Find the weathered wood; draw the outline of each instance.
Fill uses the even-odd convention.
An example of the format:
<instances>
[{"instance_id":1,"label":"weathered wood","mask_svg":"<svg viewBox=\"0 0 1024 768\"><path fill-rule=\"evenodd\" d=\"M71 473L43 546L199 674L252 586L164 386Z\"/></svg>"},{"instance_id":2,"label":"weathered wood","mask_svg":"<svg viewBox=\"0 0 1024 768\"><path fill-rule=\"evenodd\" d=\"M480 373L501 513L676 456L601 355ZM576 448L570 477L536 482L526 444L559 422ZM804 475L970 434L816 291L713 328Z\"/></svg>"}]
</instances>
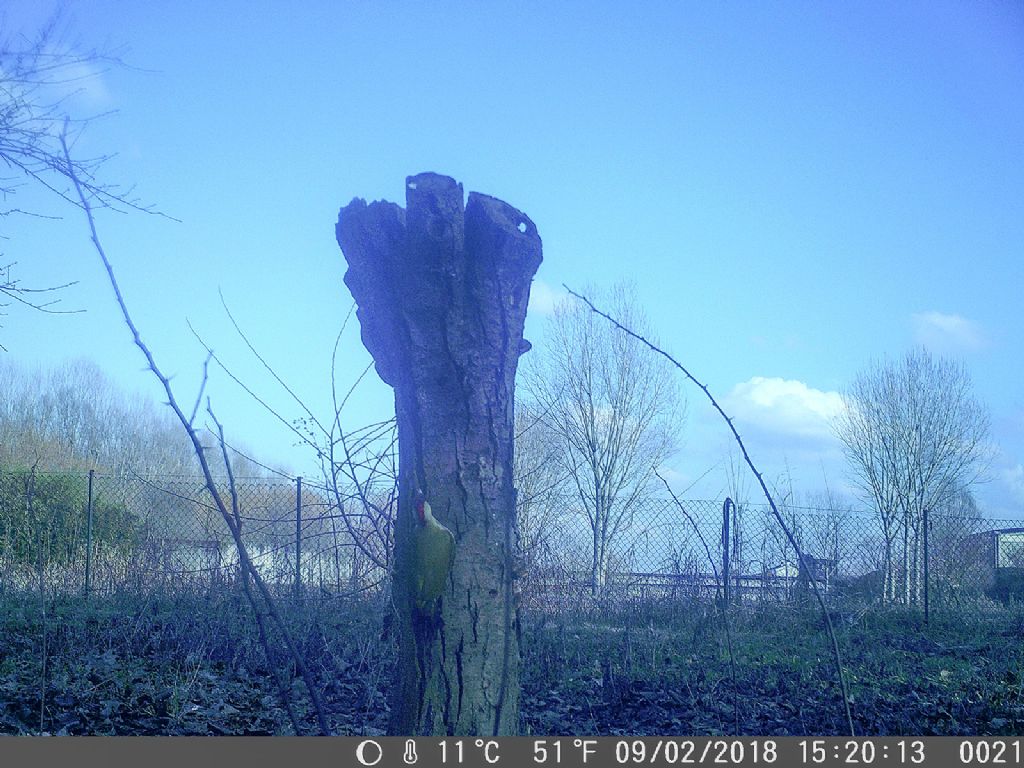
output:
<instances>
[{"instance_id":1,"label":"weathered wood","mask_svg":"<svg viewBox=\"0 0 1024 768\"><path fill-rule=\"evenodd\" d=\"M340 212L336 236L349 265L345 280L357 302L363 340L382 379L394 388L399 440L399 507L396 531L393 588L399 631L399 659L392 693L390 730L395 734L509 735L517 733L519 716L519 658L513 581L518 542L512 469L514 384L519 355L529 347L522 337L531 281L542 259L541 240L531 219L505 202L472 192L464 209L462 186L449 177L427 173L406 179L406 210L392 203L354 200ZM410 596L410 539L414 524L411 500L416 487L424 491L438 520L456 534L456 555L438 618L428 623L416 622Z\"/></svg>"}]
</instances>

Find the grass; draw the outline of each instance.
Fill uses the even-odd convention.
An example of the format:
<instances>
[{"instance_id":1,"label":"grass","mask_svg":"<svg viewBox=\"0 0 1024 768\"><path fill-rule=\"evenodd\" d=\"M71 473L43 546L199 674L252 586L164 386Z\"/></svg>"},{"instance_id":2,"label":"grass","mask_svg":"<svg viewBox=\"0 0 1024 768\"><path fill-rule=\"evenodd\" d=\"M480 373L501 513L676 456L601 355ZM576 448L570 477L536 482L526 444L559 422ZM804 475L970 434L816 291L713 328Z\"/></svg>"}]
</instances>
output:
<instances>
[{"instance_id":1,"label":"grass","mask_svg":"<svg viewBox=\"0 0 1024 768\"><path fill-rule=\"evenodd\" d=\"M842 735L844 720L827 641L818 614L787 607L734 610L731 615L735 678L719 617L706 607L679 603L523 617L522 732L540 735ZM48 600L45 623L39 599L0 598L0 734L288 734L292 729L277 693L247 605L236 592ZM839 618L839 630L858 735L1011 735L1024 733L1024 612L1018 608L940 616L924 627L919 613L876 611ZM386 726L392 645L381 639L381 603L323 600L286 608L288 621L321 688L332 729L340 735L380 735ZM298 713L311 733L315 722L300 684L291 687ZM274 661L294 681L294 670L280 658Z\"/></svg>"},{"instance_id":2,"label":"grass","mask_svg":"<svg viewBox=\"0 0 1024 768\"><path fill-rule=\"evenodd\" d=\"M239 594L211 596L199 593L174 597L154 596L144 600L126 597L57 600L48 605L45 669L43 662L43 616L37 604L6 601L0 604L0 733L135 734L290 734L291 726L279 698L247 604ZM287 617L307 661L322 682L323 696L334 714L333 725L338 734L361 734L377 722L384 707L385 660L374 642L379 632L380 607L321 604L306 610L290 610ZM299 684L293 684L293 699L312 732L315 722ZM274 661L284 665L287 677L294 680L295 672L282 658Z\"/></svg>"},{"instance_id":3,"label":"grass","mask_svg":"<svg viewBox=\"0 0 1024 768\"><path fill-rule=\"evenodd\" d=\"M817 614L776 606L767 609L734 611L730 617L737 676L734 682L719 618L705 611L691 610L686 617L667 607L652 607L581 621L540 623L534 631L524 673L524 710L532 731L621 735L733 734L754 735L843 735L845 726L827 638ZM1017 734L1024 732L1024 693L1022 689L1024 614L1018 610L977 617L947 615L923 627L920 614L904 612L869 613L839 623L857 735L952 735Z\"/></svg>"}]
</instances>

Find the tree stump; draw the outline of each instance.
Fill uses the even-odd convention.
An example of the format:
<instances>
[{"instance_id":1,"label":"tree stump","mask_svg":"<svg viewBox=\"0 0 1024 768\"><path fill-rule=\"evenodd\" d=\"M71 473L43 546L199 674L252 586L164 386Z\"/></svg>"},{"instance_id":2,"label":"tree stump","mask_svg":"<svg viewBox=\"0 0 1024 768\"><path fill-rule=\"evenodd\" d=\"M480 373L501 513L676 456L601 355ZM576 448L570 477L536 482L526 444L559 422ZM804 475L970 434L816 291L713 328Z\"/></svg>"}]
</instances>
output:
<instances>
[{"instance_id":1,"label":"tree stump","mask_svg":"<svg viewBox=\"0 0 1024 768\"><path fill-rule=\"evenodd\" d=\"M464 208L462 186L449 177L426 172L406 179L406 209L384 201L369 203L357 198L340 211L336 235L349 267L344 279L357 303L362 338L382 379L394 389L399 445L399 496L392 581L399 649L391 700L390 733L397 735L515 735L519 727L519 658L515 577L518 544L513 477L514 382L519 357L530 345L522 339L531 281L542 259L542 242L531 219L501 200L472 191ZM455 534L455 554L445 591L427 621L413 605L412 540L417 528L412 499L416 490L422 490L437 519Z\"/></svg>"}]
</instances>

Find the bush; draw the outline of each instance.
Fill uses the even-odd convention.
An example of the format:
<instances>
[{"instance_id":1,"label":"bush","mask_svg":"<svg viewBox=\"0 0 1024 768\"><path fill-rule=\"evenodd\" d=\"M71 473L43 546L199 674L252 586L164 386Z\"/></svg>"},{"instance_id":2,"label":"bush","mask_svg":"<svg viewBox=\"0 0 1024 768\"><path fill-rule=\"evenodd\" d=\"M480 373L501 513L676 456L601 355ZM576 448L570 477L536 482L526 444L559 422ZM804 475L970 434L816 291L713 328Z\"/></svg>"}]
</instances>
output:
<instances>
[{"instance_id":1,"label":"bush","mask_svg":"<svg viewBox=\"0 0 1024 768\"><path fill-rule=\"evenodd\" d=\"M1 554L8 563L27 565L43 562L60 565L74 562L84 555L87 533L88 483L86 475L68 472L38 473L27 470L0 470L0 536L5 544ZM109 552L126 555L134 549L138 540L139 529L138 520L123 503L103 498L100 493L93 497L93 516L92 539L94 546L102 546Z\"/></svg>"}]
</instances>

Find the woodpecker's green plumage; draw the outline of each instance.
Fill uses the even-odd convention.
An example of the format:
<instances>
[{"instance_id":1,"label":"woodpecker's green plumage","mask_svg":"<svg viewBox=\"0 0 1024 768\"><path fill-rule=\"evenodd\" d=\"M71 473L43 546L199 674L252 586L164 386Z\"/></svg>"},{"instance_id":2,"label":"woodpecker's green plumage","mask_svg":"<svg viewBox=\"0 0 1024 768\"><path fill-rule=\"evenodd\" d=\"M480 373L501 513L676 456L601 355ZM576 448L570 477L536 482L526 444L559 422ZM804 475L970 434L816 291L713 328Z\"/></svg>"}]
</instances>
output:
<instances>
[{"instance_id":1,"label":"woodpecker's green plumage","mask_svg":"<svg viewBox=\"0 0 1024 768\"><path fill-rule=\"evenodd\" d=\"M433 517L429 503L418 494L416 501L416 518L414 534L413 573L413 587L415 603L418 610L428 612L433 610L437 599L443 594L454 558L455 540L451 531Z\"/></svg>"}]
</instances>

